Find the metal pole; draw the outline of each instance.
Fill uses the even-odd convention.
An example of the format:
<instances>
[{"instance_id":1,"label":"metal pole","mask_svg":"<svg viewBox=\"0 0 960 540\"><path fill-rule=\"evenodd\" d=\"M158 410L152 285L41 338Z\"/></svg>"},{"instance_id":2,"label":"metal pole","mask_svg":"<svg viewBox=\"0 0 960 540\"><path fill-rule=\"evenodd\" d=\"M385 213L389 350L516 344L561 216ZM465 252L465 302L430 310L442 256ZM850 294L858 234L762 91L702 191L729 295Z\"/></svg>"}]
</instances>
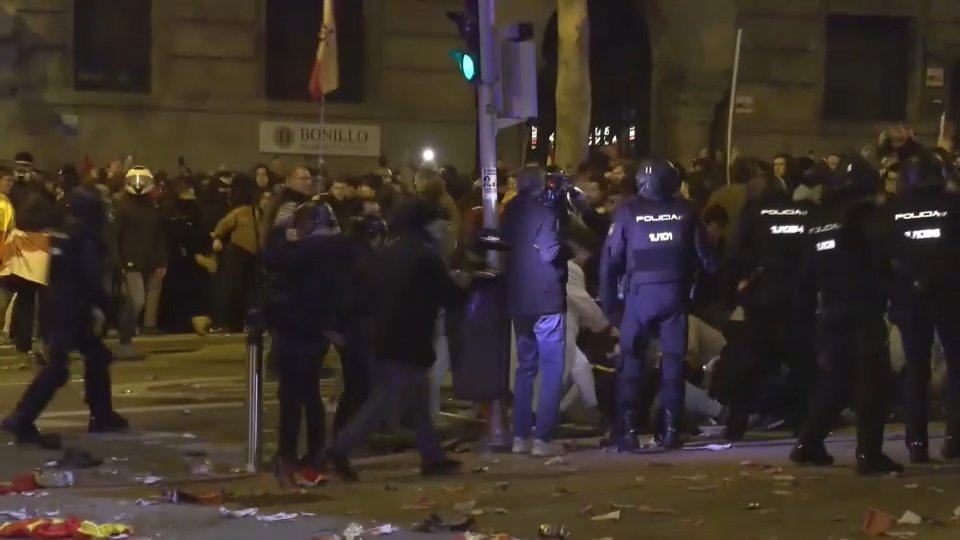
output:
<instances>
[{"instance_id":1,"label":"metal pole","mask_svg":"<svg viewBox=\"0 0 960 540\"><path fill-rule=\"evenodd\" d=\"M731 174L733 143L733 129L735 112L740 61L743 29L737 29L730 91L727 128L726 147L726 173L727 185L731 185Z\"/></svg>"},{"instance_id":2,"label":"metal pole","mask_svg":"<svg viewBox=\"0 0 960 540\"><path fill-rule=\"evenodd\" d=\"M246 447L246 471L252 473L257 472L262 462L262 422L261 418L263 393L263 333L258 324L252 324L247 334L246 349L247 364L246 381L247 394L246 399L247 434Z\"/></svg>"},{"instance_id":3,"label":"metal pole","mask_svg":"<svg viewBox=\"0 0 960 540\"><path fill-rule=\"evenodd\" d=\"M498 47L495 25L495 0L480 0L478 6L480 46L480 56L482 81L478 88L478 130L482 193L483 223L484 228L495 229L498 224L497 156L496 142L497 130L497 109L494 96L494 86L499 83L499 70ZM497 251L487 251L487 266L492 269L499 269L499 257Z\"/></svg>"}]
</instances>

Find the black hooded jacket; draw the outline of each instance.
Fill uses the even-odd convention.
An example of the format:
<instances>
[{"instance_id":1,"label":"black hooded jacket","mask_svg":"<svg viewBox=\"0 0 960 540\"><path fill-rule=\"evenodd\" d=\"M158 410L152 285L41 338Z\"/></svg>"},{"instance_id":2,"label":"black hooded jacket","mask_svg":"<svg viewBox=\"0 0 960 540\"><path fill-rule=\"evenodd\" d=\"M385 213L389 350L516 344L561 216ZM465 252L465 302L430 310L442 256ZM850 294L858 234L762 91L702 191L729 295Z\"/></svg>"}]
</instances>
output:
<instances>
[{"instance_id":1,"label":"black hooded jacket","mask_svg":"<svg viewBox=\"0 0 960 540\"><path fill-rule=\"evenodd\" d=\"M420 198L408 197L397 202L391 215L389 236L383 246L370 255L362 269L365 298L365 302L370 308L371 347L374 358L411 364L427 370L435 361L433 346L435 325L441 307L462 299L465 293L453 282L426 226L436 217L436 209Z\"/></svg>"}]
</instances>

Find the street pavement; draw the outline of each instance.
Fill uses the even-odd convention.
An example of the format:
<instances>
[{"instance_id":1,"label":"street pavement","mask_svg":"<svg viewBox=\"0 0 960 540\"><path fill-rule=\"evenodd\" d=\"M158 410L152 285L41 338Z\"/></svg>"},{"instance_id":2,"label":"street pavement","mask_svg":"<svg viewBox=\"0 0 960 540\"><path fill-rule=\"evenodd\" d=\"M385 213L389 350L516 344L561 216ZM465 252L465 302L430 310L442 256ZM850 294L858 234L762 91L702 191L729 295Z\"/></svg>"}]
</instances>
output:
<instances>
[{"instance_id":1,"label":"street pavement","mask_svg":"<svg viewBox=\"0 0 960 540\"><path fill-rule=\"evenodd\" d=\"M243 472L245 371L242 337L206 338L182 337L144 338L137 344L150 353L146 361L117 363L113 369L116 408L131 419L133 433L98 437L83 433L88 417L82 401L81 364L41 422L41 427L65 433L67 444L106 460L102 466L73 470L78 477L74 487L47 490L44 497L13 495L0 497L0 511L56 512L101 522L123 522L133 525L137 537L188 540L285 538L310 540L339 534L354 521L368 527L388 523L400 528L391 538L455 538L453 533L426 535L409 532L410 525L435 513L449 521L472 513L475 531L502 532L517 538L537 538L540 524L566 527L572 539L714 539L795 540L857 538L869 508L880 509L898 518L908 509L926 519L920 526L896 525L893 533L916 533L917 540L960 538L960 524L952 519L960 504L959 469L945 463L911 468L899 477L859 478L851 474L852 439L841 433L828 445L841 464L828 468L795 468L786 462L790 441L779 439L755 441L727 449L707 449L625 456L598 450L595 439L572 439L569 455L560 461L508 455L457 454L465 463L464 473L455 477L425 480L419 477L413 452L358 458L362 482L348 485L334 480L325 486L290 492L281 491L270 475ZM63 455L5 445L0 438L0 480L28 472ZM19 369L16 357L0 357L0 410L4 414L12 407L32 373ZM222 492L222 499L209 504L135 504L138 499L153 500L166 488L201 495ZM276 412L273 384L265 388L265 454L272 453ZM261 518L280 512L300 514L284 522L258 521L257 517L223 517L220 505L232 509L257 508ZM339 391L337 380L323 381L324 397L333 398ZM903 441L888 441L889 453L904 459Z\"/></svg>"}]
</instances>

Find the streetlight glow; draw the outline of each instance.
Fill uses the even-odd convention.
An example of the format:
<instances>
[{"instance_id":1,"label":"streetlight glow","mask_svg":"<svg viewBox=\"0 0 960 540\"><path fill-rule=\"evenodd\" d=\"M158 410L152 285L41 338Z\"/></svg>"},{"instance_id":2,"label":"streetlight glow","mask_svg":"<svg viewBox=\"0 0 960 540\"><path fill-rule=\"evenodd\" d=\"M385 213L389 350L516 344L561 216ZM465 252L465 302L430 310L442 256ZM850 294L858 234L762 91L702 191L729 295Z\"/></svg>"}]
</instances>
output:
<instances>
[{"instance_id":1,"label":"streetlight glow","mask_svg":"<svg viewBox=\"0 0 960 540\"><path fill-rule=\"evenodd\" d=\"M423 162L430 163L435 161L435 153L431 148L427 148L423 150L422 155Z\"/></svg>"}]
</instances>

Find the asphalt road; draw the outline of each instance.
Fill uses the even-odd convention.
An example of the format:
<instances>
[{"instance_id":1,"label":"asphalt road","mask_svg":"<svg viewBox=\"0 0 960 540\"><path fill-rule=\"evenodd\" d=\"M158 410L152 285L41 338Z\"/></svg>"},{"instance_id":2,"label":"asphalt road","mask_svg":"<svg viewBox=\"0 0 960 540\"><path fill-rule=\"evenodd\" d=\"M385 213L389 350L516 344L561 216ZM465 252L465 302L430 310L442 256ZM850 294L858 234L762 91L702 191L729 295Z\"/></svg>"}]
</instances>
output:
<instances>
[{"instance_id":1,"label":"asphalt road","mask_svg":"<svg viewBox=\"0 0 960 540\"><path fill-rule=\"evenodd\" d=\"M145 339L139 343L152 354L145 362L117 363L113 369L116 407L130 418L137 431L125 436L99 437L83 435L87 414L82 401L82 385L75 382L64 388L40 425L66 433L70 443L109 460L99 468L79 471L76 487L50 491L49 497L0 496L0 509L55 510L101 521L121 520L134 524L138 536L184 540L226 538L239 540L277 537L308 540L341 533L350 522L390 523L403 529L392 538L414 538L407 528L435 511L448 520L472 511L476 530L504 532L519 538L535 538L541 524L567 527L571 538L796 540L858 538L866 510L874 507L899 518L908 509L929 520L920 526L897 525L894 532L915 532L917 540L960 538L960 527L952 518L960 503L959 470L945 463L911 468L900 477L858 478L849 469L853 443L842 437L829 445L841 464L830 468L794 468L786 462L789 441L756 443L719 451L689 450L674 453L622 456L596 449L595 440L579 440L561 464L523 456L457 455L466 462L464 474L447 479L423 481L415 472L416 458L412 453L358 459L363 482L351 486L336 481L307 491L281 492L269 475L240 475L245 435L243 344L236 338L205 339L191 338ZM252 518L223 518L214 506L133 505L132 500L156 496L163 485L204 494L224 489L228 508L258 507L260 514L305 512L288 522L262 522ZM59 456L0 445L0 477L10 478ZM0 412L11 408L31 375L19 369L15 358L0 358ZM275 389L267 383L264 419L268 455L271 450L276 412L271 398ZM333 397L338 391L337 380L324 381L324 396ZM903 458L903 442L890 441L889 452ZM158 476L157 485L145 485L143 477ZM74 380L83 373L78 363Z\"/></svg>"}]
</instances>

